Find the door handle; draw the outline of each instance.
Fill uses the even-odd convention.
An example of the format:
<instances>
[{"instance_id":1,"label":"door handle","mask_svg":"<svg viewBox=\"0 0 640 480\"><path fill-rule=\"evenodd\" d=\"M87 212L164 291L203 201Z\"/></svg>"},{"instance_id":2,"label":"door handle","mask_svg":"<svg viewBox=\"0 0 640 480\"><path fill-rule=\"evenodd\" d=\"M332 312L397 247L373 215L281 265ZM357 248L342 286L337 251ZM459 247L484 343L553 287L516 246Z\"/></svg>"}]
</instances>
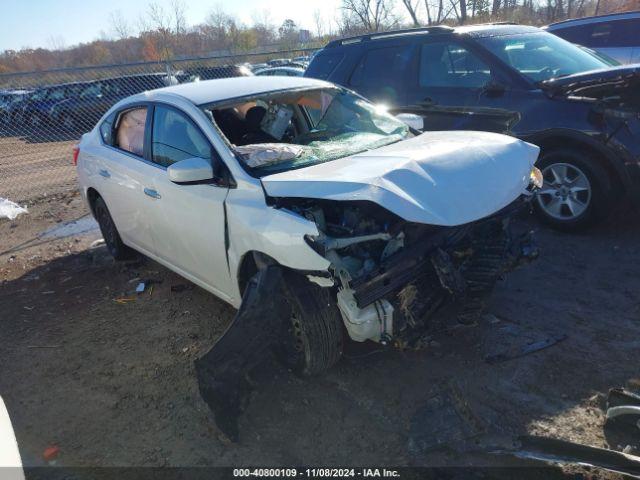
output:
<instances>
[{"instance_id":1,"label":"door handle","mask_svg":"<svg viewBox=\"0 0 640 480\"><path fill-rule=\"evenodd\" d=\"M105 178L110 178L111 176L109 172L105 169L101 169L100 171L99 169L99 175Z\"/></svg>"},{"instance_id":2,"label":"door handle","mask_svg":"<svg viewBox=\"0 0 640 480\"><path fill-rule=\"evenodd\" d=\"M144 193L148 196L156 199L160 199L161 197L161 195L155 190L147 188L144 188Z\"/></svg>"}]
</instances>

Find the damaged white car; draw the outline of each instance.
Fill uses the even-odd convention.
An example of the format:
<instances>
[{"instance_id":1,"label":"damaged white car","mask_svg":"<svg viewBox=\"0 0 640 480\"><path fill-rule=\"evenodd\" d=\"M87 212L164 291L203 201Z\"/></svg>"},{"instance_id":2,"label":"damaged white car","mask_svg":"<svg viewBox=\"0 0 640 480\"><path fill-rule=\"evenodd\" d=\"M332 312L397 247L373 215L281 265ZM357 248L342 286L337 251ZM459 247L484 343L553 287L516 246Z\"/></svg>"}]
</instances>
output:
<instances>
[{"instance_id":1,"label":"damaged white car","mask_svg":"<svg viewBox=\"0 0 640 480\"><path fill-rule=\"evenodd\" d=\"M249 388L245 373L273 349L294 369L306 375L325 371L341 357L344 336L358 342L371 341L400 348L418 348L429 328L429 316L446 305L454 305L462 322L477 315L497 279L519 263L537 255L528 234L513 236L509 217L526 205L543 178L534 166L539 148L508 136L479 132L419 132L354 93L326 82L303 78L246 77L186 84L139 94L117 103L83 139L75 152L81 189L98 221L110 252L118 259L126 258L134 250L149 256L240 309L234 321L212 350L196 363L201 392L214 411L218 425L232 438L237 438L237 416L242 412Z\"/></svg>"}]
</instances>

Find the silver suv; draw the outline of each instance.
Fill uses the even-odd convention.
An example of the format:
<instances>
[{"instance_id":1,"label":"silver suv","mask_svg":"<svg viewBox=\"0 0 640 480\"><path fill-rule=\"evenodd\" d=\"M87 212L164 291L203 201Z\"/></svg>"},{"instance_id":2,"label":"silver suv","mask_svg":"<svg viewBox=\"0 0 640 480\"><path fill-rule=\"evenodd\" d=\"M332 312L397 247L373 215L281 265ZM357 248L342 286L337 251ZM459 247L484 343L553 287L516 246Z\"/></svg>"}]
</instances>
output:
<instances>
[{"instance_id":1,"label":"silver suv","mask_svg":"<svg viewBox=\"0 0 640 480\"><path fill-rule=\"evenodd\" d=\"M547 26L546 30L566 40L595 50L613 58L622 64L640 63L640 11L635 11L561 21Z\"/></svg>"}]
</instances>

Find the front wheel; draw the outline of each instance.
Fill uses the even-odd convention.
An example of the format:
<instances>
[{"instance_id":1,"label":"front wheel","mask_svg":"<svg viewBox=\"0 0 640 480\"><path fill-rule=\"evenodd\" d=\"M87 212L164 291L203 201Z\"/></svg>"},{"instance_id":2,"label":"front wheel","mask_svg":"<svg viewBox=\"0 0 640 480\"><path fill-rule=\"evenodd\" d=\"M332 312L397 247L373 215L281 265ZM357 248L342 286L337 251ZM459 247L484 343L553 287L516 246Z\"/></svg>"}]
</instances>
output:
<instances>
[{"instance_id":1,"label":"front wheel","mask_svg":"<svg viewBox=\"0 0 640 480\"><path fill-rule=\"evenodd\" d=\"M554 228L565 231L579 231L589 226L601 218L606 210L609 202L607 187L610 183L608 173L597 162L594 158L581 151L570 149L556 149L544 154L537 165L542 172L544 180L543 186L539 191L534 202L535 209L540 219Z\"/></svg>"},{"instance_id":2,"label":"front wheel","mask_svg":"<svg viewBox=\"0 0 640 480\"><path fill-rule=\"evenodd\" d=\"M342 318L335 302L335 297L331 289L319 287L300 275L290 274L286 280L286 300L290 308L290 317L285 320L285 330L281 350L284 362L296 373L302 376L313 376L324 372L334 365L341 357L343 346L343 335Z\"/></svg>"}]
</instances>

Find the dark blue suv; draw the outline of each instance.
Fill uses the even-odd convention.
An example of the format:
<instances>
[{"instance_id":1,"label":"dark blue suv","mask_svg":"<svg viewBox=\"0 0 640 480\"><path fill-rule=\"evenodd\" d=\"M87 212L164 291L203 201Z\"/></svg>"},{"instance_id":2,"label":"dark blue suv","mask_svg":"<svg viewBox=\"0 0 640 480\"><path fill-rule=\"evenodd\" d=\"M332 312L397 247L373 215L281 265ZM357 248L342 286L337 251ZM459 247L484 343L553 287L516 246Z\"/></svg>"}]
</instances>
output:
<instances>
[{"instance_id":1,"label":"dark blue suv","mask_svg":"<svg viewBox=\"0 0 640 480\"><path fill-rule=\"evenodd\" d=\"M481 25L453 28L442 26L365 35L332 41L314 57L305 75L341 84L378 103L385 104L395 112L414 113L424 117L424 130L487 130L511 134L542 147L538 165L543 171L546 183L534 203L542 219L561 229L576 230L608 215L615 202L627 196L640 206L640 65L614 66L588 51L537 28L517 25Z\"/></svg>"}]
</instances>

